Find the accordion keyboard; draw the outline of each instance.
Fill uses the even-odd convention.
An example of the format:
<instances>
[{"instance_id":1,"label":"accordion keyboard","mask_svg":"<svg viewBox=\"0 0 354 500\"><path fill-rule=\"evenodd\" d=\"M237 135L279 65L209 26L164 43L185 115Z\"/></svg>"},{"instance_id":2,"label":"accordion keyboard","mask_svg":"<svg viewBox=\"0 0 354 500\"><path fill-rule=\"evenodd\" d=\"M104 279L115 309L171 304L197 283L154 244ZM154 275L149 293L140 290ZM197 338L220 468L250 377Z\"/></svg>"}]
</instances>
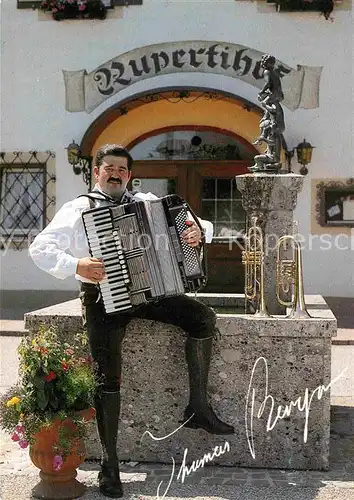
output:
<instances>
[{"instance_id":1,"label":"accordion keyboard","mask_svg":"<svg viewBox=\"0 0 354 500\"><path fill-rule=\"evenodd\" d=\"M103 260L105 268L106 276L99 284L106 312L109 313L130 309L131 305L130 297L128 291L128 286L130 280L126 261L118 234L112 230L113 228L110 209L106 208L96 212L90 212L83 214L83 219L87 237L92 257L98 258Z\"/></svg>"},{"instance_id":2,"label":"accordion keyboard","mask_svg":"<svg viewBox=\"0 0 354 500\"><path fill-rule=\"evenodd\" d=\"M182 261L184 266L186 276L189 278L200 274L200 261L196 249L190 246L182 240L181 235L184 231L186 227L185 223L188 218L187 213L185 209L181 208L181 209L171 211L174 216L175 226L179 236L178 241L180 241L181 251L183 255Z\"/></svg>"}]
</instances>

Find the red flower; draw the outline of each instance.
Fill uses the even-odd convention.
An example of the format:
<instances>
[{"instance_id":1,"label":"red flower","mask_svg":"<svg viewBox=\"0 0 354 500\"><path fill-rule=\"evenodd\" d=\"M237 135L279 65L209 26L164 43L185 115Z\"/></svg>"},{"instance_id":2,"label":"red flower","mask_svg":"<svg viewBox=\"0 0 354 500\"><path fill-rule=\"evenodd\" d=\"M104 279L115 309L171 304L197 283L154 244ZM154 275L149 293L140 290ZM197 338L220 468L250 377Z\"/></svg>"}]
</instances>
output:
<instances>
[{"instance_id":1,"label":"red flower","mask_svg":"<svg viewBox=\"0 0 354 500\"><path fill-rule=\"evenodd\" d=\"M70 356L71 355L75 352L70 348L67 348L65 351L66 354Z\"/></svg>"},{"instance_id":2,"label":"red flower","mask_svg":"<svg viewBox=\"0 0 354 500\"><path fill-rule=\"evenodd\" d=\"M69 369L69 364L63 360L61 363L63 369L66 373Z\"/></svg>"},{"instance_id":3,"label":"red flower","mask_svg":"<svg viewBox=\"0 0 354 500\"><path fill-rule=\"evenodd\" d=\"M44 380L48 382L50 382L56 378L57 377L55 373L56 372L50 371L50 373L48 375L44 376Z\"/></svg>"}]
</instances>

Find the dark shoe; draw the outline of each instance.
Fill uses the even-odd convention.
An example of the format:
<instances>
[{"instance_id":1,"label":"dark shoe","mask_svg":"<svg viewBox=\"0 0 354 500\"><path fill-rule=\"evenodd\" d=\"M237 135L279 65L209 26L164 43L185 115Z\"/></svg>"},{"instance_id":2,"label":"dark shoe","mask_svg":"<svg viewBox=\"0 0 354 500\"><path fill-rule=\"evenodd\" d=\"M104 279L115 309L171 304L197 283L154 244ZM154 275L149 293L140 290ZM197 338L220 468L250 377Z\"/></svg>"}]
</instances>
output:
<instances>
[{"instance_id":1,"label":"dark shoe","mask_svg":"<svg viewBox=\"0 0 354 500\"><path fill-rule=\"evenodd\" d=\"M184 427L194 429L203 429L211 434L221 435L234 434L235 431L233 426L231 426L221 421L216 415L209 404L204 410L200 410L195 412L189 406L185 409L184 416L184 422L189 419L194 412L194 415L189 422L184 425Z\"/></svg>"},{"instance_id":2,"label":"dark shoe","mask_svg":"<svg viewBox=\"0 0 354 500\"><path fill-rule=\"evenodd\" d=\"M122 484L120 480L119 473L119 468L109 468L103 465L101 471L98 476L99 489L102 494L108 497L113 498L119 498L123 496L123 489Z\"/></svg>"}]
</instances>

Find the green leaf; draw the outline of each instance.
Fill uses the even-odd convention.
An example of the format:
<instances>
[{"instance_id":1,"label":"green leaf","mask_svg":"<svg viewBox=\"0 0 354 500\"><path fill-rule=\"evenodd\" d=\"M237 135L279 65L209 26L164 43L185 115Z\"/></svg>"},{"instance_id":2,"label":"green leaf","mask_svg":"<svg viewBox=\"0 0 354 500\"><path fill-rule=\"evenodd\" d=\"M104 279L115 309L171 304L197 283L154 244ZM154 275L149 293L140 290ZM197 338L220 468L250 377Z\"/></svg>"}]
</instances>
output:
<instances>
[{"instance_id":1,"label":"green leaf","mask_svg":"<svg viewBox=\"0 0 354 500\"><path fill-rule=\"evenodd\" d=\"M44 389L45 381L44 382L43 376L39 376L37 374L34 378L33 382L36 387L38 390L42 390Z\"/></svg>"},{"instance_id":2,"label":"green leaf","mask_svg":"<svg viewBox=\"0 0 354 500\"><path fill-rule=\"evenodd\" d=\"M47 406L49 402L49 398L47 394L46 394L44 390L41 390L37 392L37 403L41 410L44 410Z\"/></svg>"}]
</instances>

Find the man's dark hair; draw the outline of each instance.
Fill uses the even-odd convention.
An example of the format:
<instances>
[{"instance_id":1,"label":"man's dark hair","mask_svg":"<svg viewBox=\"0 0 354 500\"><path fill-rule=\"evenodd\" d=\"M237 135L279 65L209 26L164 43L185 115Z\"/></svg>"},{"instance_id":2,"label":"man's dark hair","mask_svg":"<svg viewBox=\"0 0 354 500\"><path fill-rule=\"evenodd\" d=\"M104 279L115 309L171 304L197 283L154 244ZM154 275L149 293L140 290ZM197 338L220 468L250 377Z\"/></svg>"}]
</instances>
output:
<instances>
[{"instance_id":1,"label":"man's dark hair","mask_svg":"<svg viewBox=\"0 0 354 500\"><path fill-rule=\"evenodd\" d=\"M103 158L108 155L127 158L128 164L128 168L129 172L132 169L133 159L128 150L121 145L117 144L105 144L99 148L96 154L95 161L95 166L100 167L103 162Z\"/></svg>"}]
</instances>

